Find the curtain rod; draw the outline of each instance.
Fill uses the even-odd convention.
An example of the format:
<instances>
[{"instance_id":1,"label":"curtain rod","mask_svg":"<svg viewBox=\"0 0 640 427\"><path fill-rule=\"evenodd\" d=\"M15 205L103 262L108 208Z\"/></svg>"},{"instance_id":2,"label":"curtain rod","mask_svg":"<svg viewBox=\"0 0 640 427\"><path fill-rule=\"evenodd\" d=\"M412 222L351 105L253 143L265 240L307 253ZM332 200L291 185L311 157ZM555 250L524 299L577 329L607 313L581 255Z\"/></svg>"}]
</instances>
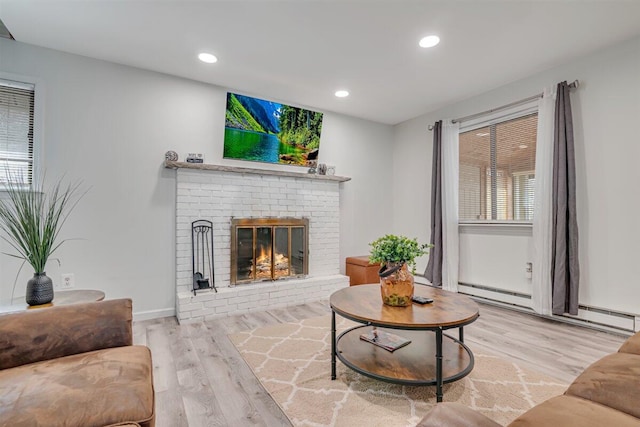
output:
<instances>
[{"instance_id":1,"label":"curtain rod","mask_svg":"<svg viewBox=\"0 0 640 427\"><path fill-rule=\"evenodd\" d=\"M524 99L481 112L459 118L454 119L450 122L457 123L465 121L488 114L499 111L519 105L523 104L543 96L543 93L540 93L533 96L528 97ZM579 87L579 80L576 80L568 85L571 89L575 89ZM427 130L432 131L434 127L433 125L429 125Z\"/></svg>"}]
</instances>

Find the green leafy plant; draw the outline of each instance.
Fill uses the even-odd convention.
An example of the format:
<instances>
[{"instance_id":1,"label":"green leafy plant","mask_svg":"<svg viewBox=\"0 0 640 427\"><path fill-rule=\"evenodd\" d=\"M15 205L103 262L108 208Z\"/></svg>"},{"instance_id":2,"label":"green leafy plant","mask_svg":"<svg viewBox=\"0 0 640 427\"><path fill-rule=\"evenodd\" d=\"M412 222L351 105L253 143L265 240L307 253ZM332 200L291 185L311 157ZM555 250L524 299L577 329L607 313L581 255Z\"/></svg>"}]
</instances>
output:
<instances>
[{"instance_id":1,"label":"green leafy plant","mask_svg":"<svg viewBox=\"0 0 640 427\"><path fill-rule=\"evenodd\" d=\"M371 246L370 259L372 263L378 262L384 265L392 263L406 263L411 269L415 274L415 259L428 253L427 249L431 246L427 244L420 245L416 239L411 239L405 236L387 235L381 237L369 244Z\"/></svg>"},{"instance_id":2,"label":"green leafy plant","mask_svg":"<svg viewBox=\"0 0 640 427\"><path fill-rule=\"evenodd\" d=\"M5 234L1 237L16 250L18 254L8 254L29 263L33 268L35 273L44 273L46 263L50 257L65 241L58 241L59 233L68 216L84 194L79 192L79 183L63 186L59 180L48 193L44 191L43 181L38 181L30 188L26 185L14 183L6 183L3 189L7 194L0 199L0 228Z\"/></svg>"}]
</instances>

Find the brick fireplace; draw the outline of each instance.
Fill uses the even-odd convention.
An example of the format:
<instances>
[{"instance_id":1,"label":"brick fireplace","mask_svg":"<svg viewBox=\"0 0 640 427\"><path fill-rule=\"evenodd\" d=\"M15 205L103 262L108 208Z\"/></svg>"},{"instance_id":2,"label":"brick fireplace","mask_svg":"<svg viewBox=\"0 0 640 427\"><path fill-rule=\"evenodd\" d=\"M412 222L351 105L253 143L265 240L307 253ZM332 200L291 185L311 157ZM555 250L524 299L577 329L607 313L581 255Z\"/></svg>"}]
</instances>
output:
<instances>
[{"instance_id":1,"label":"brick fireplace","mask_svg":"<svg viewBox=\"0 0 640 427\"><path fill-rule=\"evenodd\" d=\"M166 162L165 167L176 169L176 316L181 323L299 304L326 298L333 292L349 284L348 277L339 274L339 184L350 179L342 177L309 175L298 173L175 162ZM275 243L276 233L281 245L286 245L288 253L287 261L295 274L286 274L286 280L267 280L263 277L254 276L252 280L232 280L232 261L237 262L238 248L232 248L232 225L245 224L243 233L257 239L256 229L246 224L259 217L267 223L281 223L280 229L271 229L269 236ZM199 291L196 296L191 292L193 284L191 234L191 223L199 219L211 220L213 233L215 285L218 291ZM304 247L309 249L307 256L300 259L298 242L291 244L291 238L299 234L297 227L302 223L306 224ZM269 263L282 270L283 259L276 261L274 254ZM252 240L252 249L243 253L254 255L256 241ZM281 270L280 275L274 273L274 279L285 278ZM299 272L301 259L305 268ZM257 269L251 264L252 273Z\"/></svg>"}]
</instances>

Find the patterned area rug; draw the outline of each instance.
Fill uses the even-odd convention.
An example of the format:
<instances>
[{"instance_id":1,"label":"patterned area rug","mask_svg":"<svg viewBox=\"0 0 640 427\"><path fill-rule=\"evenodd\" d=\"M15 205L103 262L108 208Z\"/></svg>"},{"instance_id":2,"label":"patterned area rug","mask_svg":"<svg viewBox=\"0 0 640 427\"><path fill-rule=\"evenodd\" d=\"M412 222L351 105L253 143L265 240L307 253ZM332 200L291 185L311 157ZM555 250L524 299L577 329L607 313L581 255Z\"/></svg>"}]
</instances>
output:
<instances>
[{"instance_id":1,"label":"patterned area rug","mask_svg":"<svg viewBox=\"0 0 640 427\"><path fill-rule=\"evenodd\" d=\"M435 403L435 386L415 387L395 385L368 378L356 373L337 360L337 380L330 380L330 316L322 316L295 323L281 324L234 334L229 337L262 384L295 426L342 426L347 427L367 426L415 426ZM549 398L563 393L567 386L549 377L524 369L513 363L496 356L474 352L475 366L470 375L461 380L444 386L444 400L458 402L481 412L501 424L507 424L523 412ZM345 329L354 324L337 316L339 329Z\"/></svg>"}]
</instances>

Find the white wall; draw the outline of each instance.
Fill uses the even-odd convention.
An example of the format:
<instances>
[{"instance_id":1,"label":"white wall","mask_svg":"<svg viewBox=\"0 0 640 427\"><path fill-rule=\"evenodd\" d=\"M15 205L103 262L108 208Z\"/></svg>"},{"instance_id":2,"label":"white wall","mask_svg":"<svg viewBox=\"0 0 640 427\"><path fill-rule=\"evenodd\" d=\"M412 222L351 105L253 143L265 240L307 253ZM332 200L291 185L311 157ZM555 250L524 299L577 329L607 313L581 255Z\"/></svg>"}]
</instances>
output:
<instances>
[{"instance_id":1,"label":"white wall","mask_svg":"<svg viewBox=\"0 0 640 427\"><path fill-rule=\"evenodd\" d=\"M581 87L572 93L574 128L576 140L577 198L581 269L580 302L589 305L640 314L640 290L637 264L640 259L640 226L637 217L640 207L638 185L640 181L638 123L640 113L640 37L564 65L413 119L395 127L394 148L394 173L396 190L403 184L402 190L397 192L395 205L413 198L415 209L394 210L394 224L397 229L406 231L415 229L421 239L429 239L429 218L432 135L425 127L439 119L460 117L503 105L541 92L543 88L563 80L580 79ZM530 260L531 239L522 233L518 235L500 231L484 232L477 228L465 230L461 235L460 281L523 291L531 288L524 274L525 263ZM419 269L427 265L424 259Z\"/></svg>"},{"instance_id":2,"label":"white wall","mask_svg":"<svg viewBox=\"0 0 640 427\"><path fill-rule=\"evenodd\" d=\"M340 232L340 272L344 274L344 257L367 255L370 249L368 244L382 235L392 232L393 199L392 194L395 190L392 185L393 161L393 127L337 114L327 113L323 121L322 146L322 161L326 158L326 163L336 165L336 174L349 176L353 180L341 183L340 208L341 217Z\"/></svg>"},{"instance_id":3,"label":"white wall","mask_svg":"<svg viewBox=\"0 0 640 427\"><path fill-rule=\"evenodd\" d=\"M44 166L49 182L64 174L71 179L81 179L90 190L72 214L63 231L63 237L83 239L65 243L57 255L63 266L50 262L46 271L55 281L60 281L60 273L75 273L76 287L105 290L108 298L131 297L134 301L134 311L144 316L165 315L173 311L175 304L175 171L164 169L162 164L166 150L176 150L182 159L187 152L204 152L207 163L266 168L271 166L222 159L226 90L215 86L24 44L0 39L0 72L37 78L44 84ZM341 265L345 255L366 253L368 240L384 232L391 219L391 207L378 207L377 198L380 191L390 193L390 186L393 131L391 127L327 112L324 117L320 162L336 165L336 174L350 176L354 179L341 185ZM19 263L2 254L0 258L0 299L5 300L10 297ZM31 273L27 265L17 279L15 296L24 295L24 287Z\"/></svg>"}]
</instances>

